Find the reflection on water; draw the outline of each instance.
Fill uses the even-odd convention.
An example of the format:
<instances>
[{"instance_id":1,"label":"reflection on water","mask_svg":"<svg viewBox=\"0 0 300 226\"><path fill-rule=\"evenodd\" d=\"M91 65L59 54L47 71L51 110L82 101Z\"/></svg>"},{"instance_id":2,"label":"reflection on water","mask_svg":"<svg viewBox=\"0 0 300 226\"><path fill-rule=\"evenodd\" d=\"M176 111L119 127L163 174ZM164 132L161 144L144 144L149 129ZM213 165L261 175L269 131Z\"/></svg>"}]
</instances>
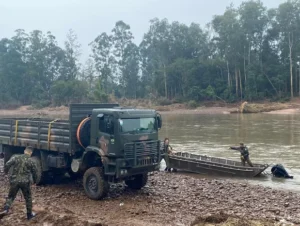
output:
<instances>
[{"instance_id":1,"label":"reflection on water","mask_svg":"<svg viewBox=\"0 0 300 226\"><path fill-rule=\"evenodd\" d=\"M259 163L276 164L280 162L295 179L284 179L274 178L267 176L246 180L250 183L257 183L278 188L285 188L300 191L300 167L299 163L300 159L300 115L279 115L257 114L246 114L244 115L236 114L226 115L163 115L163 127L160 132L160 138L169 137L174 150L179 151L183 151L236 160L240 160L239 153L233 150L228 150L229 146L234 146L239 144L239 142L243 142L249 147L251 162ZM270 168L265 171L270 174Z\"/></svg>"}]
</instances>

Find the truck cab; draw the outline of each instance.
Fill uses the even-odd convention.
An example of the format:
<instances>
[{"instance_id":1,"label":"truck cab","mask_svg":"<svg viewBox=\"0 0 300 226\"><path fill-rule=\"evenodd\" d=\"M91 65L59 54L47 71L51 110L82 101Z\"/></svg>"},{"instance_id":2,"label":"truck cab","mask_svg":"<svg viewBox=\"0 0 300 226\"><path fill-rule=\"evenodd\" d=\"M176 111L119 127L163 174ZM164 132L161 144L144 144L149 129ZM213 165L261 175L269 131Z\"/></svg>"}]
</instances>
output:
<instances>
[{"instance_id":1,"label":"truck cab","mask_svg":"<svg viewBox=\"0 0 300 226\"><path fill-rule=\"evenodd\" d=\"M158 132L162 125L161 116L154 110L135 109L129 108L113 107L115 108L107 108L93 109L90 118L86 131L90 128L90 132L88 145L82 147L84 148L80 159L73 159L72 163L80 167L72 167L73 173L84 172L84 186L87 194L94 200L96 189L94 185L94 191L90 184L105 184L109 182L119 182L124 180L127 185L134 189L140 189L147 183L148 173L159 169L159 163L161 158L160 153L160 142L158 138ZM94 177L88 176L91 174L89 169L95 167L99 169L93 171ZM103 195L99 193L96 199ZM97 180L97 177L103 179Z\"/></svg>"}]
</instances>

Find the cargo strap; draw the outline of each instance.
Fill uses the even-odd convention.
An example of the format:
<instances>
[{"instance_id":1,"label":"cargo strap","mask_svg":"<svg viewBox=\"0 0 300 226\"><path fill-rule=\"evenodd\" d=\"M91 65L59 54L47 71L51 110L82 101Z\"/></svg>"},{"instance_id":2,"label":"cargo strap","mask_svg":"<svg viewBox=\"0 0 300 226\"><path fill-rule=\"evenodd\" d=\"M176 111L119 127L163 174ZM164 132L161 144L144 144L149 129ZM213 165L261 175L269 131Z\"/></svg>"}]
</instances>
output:
<instances>
[{"instance_id":1,"label":"cargo strap","mask_svg":"<svg viewBox=\"0 0 300 226\"><path fill-rule=\"evenodd\" d=\"M16 120L15 123L15 132L14 145L17 145L17 140L18 126L18 120Z\"/></svg>"},{"instance_id":2,"label":"cargo strap","mask_svg":"<svg viewBox=\"0 0 300 226\"><path fill-rule=\"evenodd\" d=\"M49 123L48 132L48 150L50 150L50 144L51 130L52 123L56 122L58 119L56 119L54 120Z\"/></svg>"}]
</instances>

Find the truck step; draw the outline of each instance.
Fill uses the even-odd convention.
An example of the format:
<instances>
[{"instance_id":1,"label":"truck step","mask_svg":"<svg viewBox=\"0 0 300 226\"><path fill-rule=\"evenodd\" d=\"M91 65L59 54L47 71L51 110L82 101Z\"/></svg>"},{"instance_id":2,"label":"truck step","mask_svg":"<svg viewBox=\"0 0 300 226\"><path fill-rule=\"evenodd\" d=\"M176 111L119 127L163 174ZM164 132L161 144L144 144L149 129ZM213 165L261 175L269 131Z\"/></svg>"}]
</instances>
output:
<instances>
[{"instance_id":1,"label":"truck step","mask_svg":"<svg viewBox=\"0 0 300 226\"><path fill-rule=\"evenodd\" d=\"M104 174L107 176L115 176L115 172L109 172Z\"/></svg>"}]
</instances>

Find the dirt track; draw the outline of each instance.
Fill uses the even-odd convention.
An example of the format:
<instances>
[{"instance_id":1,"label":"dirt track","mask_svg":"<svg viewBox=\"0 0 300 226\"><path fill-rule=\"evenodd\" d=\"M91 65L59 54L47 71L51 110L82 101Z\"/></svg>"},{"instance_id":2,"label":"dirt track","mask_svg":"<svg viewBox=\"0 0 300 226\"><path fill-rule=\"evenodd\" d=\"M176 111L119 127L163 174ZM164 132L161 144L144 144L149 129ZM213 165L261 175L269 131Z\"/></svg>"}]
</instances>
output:
<instances>
[{"instance_id":1,"label":"dirt track","mask_svg":"<svg viewBox=\"0 0 300 226\"><path fill-rule=\"evenodd\" d=\"M177 173L156 172L152 174L146 187L139 191L133 191L120 184L112 186L108 197L100 201L92 201L85 196L80 181L71 181L66 178L59 184L33 188L34 208L39 215L29 223L25 218L25 203L15 200L11 214L0 220L0 224L5 226L12 225L85 225L148 225L152 226L159 225L191 225L193 221L195 225L279 225L279 221L284 219L299 225L300 221L300 199L296 193L288 192L283 192L257 186L253 186L221 180L199 179ZM0 185L1 203L5 202L4 198L7 194L8 184L5 176L0 172L1 176ZM263 219L264 223L260 220L260 224L247 221ZM266 223L269 221L278 223Z\"/></svg>"}]
</instances>

